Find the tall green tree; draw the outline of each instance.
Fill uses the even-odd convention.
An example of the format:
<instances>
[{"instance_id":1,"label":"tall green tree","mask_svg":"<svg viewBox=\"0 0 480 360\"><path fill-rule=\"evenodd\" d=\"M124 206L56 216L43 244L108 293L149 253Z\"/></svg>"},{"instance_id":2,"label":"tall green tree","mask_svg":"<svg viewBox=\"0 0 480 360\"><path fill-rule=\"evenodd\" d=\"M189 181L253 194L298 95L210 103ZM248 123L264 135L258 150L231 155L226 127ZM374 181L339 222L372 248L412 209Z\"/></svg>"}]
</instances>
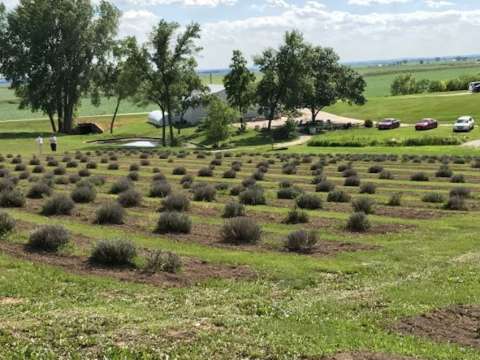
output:
<instances>
[{"instance_id":1,"label":"tall green tree","mask_svg":"<svg viewBox=\"0 0 480 360\"><path fill-rule=\"evenodd\" d=\"M101 101L102 96L116 99L116 104L110 126L110 132L112 134L116 118L121 102L127 99L135 97L141 84L141 80L137 73L133 59L127 56L129 44L127 44L133 40L128 37L125 41L120 41L112 48L112 52L107 63L99 64L94 81L94 89L92 92L92 101L94 105L99 106Z\"/></svg>"},{"instance_id":2,"label":"tall green tree","mask_svg":"<svg viewBox=\"0 0 480 360\"><path fill-rule=\"evenodd\" d=\"M323 108L335 104L338 100L359 105L363 105L367 102L364 93L366 83L362 76L350 68L339 64L339 58L332 48L324 48L319 46L313 47L311 45L305 58L306 62L306 70L301 78L297 79L301 85L302 89L299 107L307 108L311 111L312 117L312 121L315 121L318 114Z\"/></svg>"},{"instance_id":3,"label":"tall green tree","mask_svg":"<svg viewBox=\"0 0 480 360\"><path fill-rule=\"evenodd\" d=\"M201 79L196 72L195 69L197 65L196 61L193 58L186 63L186 67L182 72L181 78L178 84L176 91L179 97L175 112L179 117L178 135L180 133L181 125L184 121L184 117L188 109L195 109L208 103L209 97L209 88L203 84Z\"/></svg>"},{"instance_id":4,"label":"tall green tree","mask_svg":"<svg viewBox=\"0 0 480 360\"><path fill-rule=\"evenodd\" d=\"M240 120L242 124L242 128L244 127L243 120L246 113L253 108L256 102L256 95L255 82L256 78L254 73L249 70L247 66L247 61L239 50L234 50L230 66L230 72L225 76L223 80L227 95L227 98L229 105L237 109L241 115Z\"/></svg>"},{"instance_id":5,"label":"tall green tree","mask_svg":"<svg viewBox=\"0 0 480 360\"><path fill-rule=\"evenodd\" d=\"M0 44L2 49L0 53L0 71L11 83L11 87L20 99L20 106L35 111L42 111L50 117L53 130L57 130L54 124L54 115L58 120L58 131L71 134L73 128L74 112L80 104L81 96L89 90L95 67L107 55L116 35L120 13L113 5L104 1L95 6L88 0L21 0L18 6L12 11L7 13L2 9L0 19Z\"/></svg>"},{"instance_id":6,"label":"tall green tree","mask_svg":"<svg viewBox=\"0 0 480 360\"><path fill-rule=\"evenodd\" d=\"M307 53L308 47L304 40L303 36L297 29L291 32L287 32L284 37L284 41L277 50L270 48L265 49L262 54L254 57L254 62L260 69L260 71L264 74L257 87L257 93L259 109L265 115L268 122L268 129L271 130L271 124L276 115L285 110L295 109L300 103L299 96L302 92L300 79L306 71L305 67L306 65L305 57Z\"/></svg>"},{"instance_id":7,"label":"tall green tree","mask_svg":"<svg viewBox=\"0 0 480 360\"><path fill-rule=\"evenodd\" d=\"M207 140L214 143L214 147L218 147L219 143L229 138L234 130L232 126L238 114L235 110L227 104L218 96L211 96L210 103L207 113L207 118L202 121L202 124Z\"/></svg>"}]
</instances>

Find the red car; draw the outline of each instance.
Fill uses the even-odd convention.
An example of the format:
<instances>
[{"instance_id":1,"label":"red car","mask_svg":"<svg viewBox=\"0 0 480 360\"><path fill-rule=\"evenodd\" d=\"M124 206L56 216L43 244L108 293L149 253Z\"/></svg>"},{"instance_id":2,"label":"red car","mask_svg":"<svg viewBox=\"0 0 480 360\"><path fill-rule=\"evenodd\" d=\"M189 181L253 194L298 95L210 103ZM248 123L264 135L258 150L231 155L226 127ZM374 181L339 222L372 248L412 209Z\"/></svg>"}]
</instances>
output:
<instances>
[{"instance_id":1,"label":"red car","mask_svg":"<svg viewBox=\"0 0 480 360\"><path fill-rule=\"evenodd\" d=\"M381 121L377 124L377 128L380 130L388 130L398 128L400 127L400 120L399 120L395 118L388 118Z\"/></svg>"},{"instance_id":2,"label":"red car","mask_svg":"<svg viewBox=\"0 0 480 360\"><path fill-rule=\"evenodd\" d=\"M421 130L425 130L436 129L438 126L438 122L436 119L430 118L425 118L421 120L415 125L415 129L419 131Z\"/></svg>"}]
</instances>

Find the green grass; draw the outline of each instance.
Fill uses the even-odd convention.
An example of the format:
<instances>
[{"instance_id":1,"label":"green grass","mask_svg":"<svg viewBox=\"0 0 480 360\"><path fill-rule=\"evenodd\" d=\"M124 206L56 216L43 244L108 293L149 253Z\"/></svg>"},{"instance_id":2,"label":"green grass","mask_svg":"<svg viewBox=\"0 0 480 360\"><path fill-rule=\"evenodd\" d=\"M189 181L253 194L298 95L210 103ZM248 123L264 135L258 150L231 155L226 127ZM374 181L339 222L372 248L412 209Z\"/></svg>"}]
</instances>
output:
<instances>
[{"instance_id":1,"label":"green grass","mask_svg":"<svg viewBox=\"0 0 480 360\"><path fill-rule=\"evenodd\" d=\"M425 117L433 117L438 119L441 123L448 124L453 124L460 116L467 115L473 116L476 119L480 119L480 108L478 104L480 100L480 94L471 94L452 96L438 96L438 94L432 94L428 95L402 96L397 97L375 98L369 100L365 106L351 106L345 103L338 103L331 107L325 108L325 111L340 115L364 120L369 119L376 121L378 118L395 117L399 118L403 123L412 124Z\"/></svg>"}]
</instances>

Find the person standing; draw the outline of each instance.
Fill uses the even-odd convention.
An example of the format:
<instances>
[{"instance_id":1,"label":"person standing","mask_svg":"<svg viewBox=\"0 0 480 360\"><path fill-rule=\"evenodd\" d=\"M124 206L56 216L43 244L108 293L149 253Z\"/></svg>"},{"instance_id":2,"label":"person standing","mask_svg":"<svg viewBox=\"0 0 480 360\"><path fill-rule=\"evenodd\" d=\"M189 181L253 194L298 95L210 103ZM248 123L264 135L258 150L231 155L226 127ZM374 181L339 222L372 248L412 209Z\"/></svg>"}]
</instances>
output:
<instances>
[{"instance_id":1,"label":"person standing","mask_svg":"<svg viewBox=\"0 0 480 360\"><path fill-rule=\"evenodd\" d=\"M55 153L57 149L57 139L55 135L55 133L54 132L50 138L50 141L51 151Z\"/></svg>"},{"instance_id":2,"label":"person standing","mask_svg":"<svg viewBox=\"0 0 480 360\"><path fill-rule=\"evenodd\" d=\"M36 140L37 144L38 142L39 150L39 155L42 156L43 144L43 139L42 135L41 136L40 134Z\"/></svg>"}]
</instances>

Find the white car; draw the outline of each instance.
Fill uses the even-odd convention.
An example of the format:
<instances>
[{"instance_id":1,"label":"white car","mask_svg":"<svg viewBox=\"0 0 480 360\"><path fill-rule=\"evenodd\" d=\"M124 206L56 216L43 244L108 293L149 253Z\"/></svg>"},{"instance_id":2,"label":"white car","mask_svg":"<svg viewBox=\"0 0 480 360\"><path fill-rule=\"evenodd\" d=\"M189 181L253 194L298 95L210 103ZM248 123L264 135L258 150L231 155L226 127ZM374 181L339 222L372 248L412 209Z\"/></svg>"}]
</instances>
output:
<instances>
[{"instance_id":1,"label":"white car","mask_svg":"<svg viewBox=\"0 0 480 360\"><path fill-rule=\"evenodd\" d=\"M456 132L469 132L473 130L474 128L474 119L470 116L461 116L454 125L453 127L453 131Z\"/></svg>"}]
</instances>

